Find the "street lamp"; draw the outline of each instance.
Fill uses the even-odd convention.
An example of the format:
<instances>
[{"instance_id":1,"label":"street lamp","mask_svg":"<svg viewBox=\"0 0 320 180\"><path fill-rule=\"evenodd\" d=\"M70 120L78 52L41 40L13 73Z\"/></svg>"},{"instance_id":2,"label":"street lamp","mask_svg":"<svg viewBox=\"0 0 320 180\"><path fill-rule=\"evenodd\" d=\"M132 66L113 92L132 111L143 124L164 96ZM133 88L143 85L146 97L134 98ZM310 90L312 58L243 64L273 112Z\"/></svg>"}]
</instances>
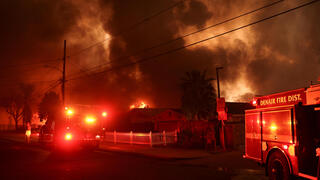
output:
<instances>
[{"instance_id":1,"label":"street lamp","mask_svg":"<svg viewBox=\"0 0 320 180\"><path fill-rule=\"evenodd\" d=\"M218 97L219 99L220 97L220 91L219 78L219 70L224 68L222 67L216 67L216 71L217 83Z\"/></svg>"}]
</instances>

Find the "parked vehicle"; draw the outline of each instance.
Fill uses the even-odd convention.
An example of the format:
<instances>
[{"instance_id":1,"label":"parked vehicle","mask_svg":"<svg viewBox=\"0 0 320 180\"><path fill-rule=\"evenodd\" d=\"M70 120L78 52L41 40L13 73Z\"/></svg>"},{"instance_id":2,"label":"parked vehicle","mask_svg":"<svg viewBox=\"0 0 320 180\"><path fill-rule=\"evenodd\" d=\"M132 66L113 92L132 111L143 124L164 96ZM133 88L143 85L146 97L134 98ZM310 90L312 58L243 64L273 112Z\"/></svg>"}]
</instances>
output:
<instances>
[{"instance_id":1,"label":"parked vehicle","mask_svg":"<svg viewBox=\"0 0 320 180\"><path fill-rule=\"evenodd\" d=\"M298 176L310 179L316 179L318 166L318 157L316 157L316 149L319 145L320 135L320 105L308 99L319 95L319 92L310 96L307 92L311 92L310 88L306 89L304 88L256 98L251 102L256 108L245 111L245 153L244 157L250 159L254 160L265 166L266 172L270 179L289 179L293 176Z\"/></svg>"}]
</instances>

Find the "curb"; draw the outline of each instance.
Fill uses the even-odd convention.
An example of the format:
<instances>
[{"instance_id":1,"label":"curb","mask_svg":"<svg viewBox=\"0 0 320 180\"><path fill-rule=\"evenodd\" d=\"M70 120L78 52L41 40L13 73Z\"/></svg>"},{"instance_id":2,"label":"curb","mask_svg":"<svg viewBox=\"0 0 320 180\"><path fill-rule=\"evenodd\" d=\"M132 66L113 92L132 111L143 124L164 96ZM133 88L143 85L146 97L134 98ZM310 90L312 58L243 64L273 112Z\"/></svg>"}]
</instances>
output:
<instances>
[{"instance_id":1,"label":"curb","mask_svg":"<svg viewBox=\"0 0 320 180\"><path fill-rule=\"evenodd\" d=\"M108 144L104 144L102 147L100 144L99 150L102 151L112 152L124 154L131 155L135 155L135 156L152 158L156 159L167 160L186 160L199 159L204 158L210 156L210 154L206 155L197 156L189 157L182 157L168 156L151 153L145 153L138 150L127 148L129 149L113 148L116 146L110 145L112 147L108 147ZM126 145L125 143L124 145Z\"/></svg>"},{"instance_id":2,"label":"curb","mask_svg":"<svg viewBox=\"0 0 320 180\"><path fill-rule=\"evenodd\" d=\"M194 157L168 157L155 155L149 154L138 152L128 151L124 151L113 149L103 148L99 148L98 151L102 151L115 153L128 155L140 157L156 159L169 161L186 160L198 159L205 158L204 156Z\"/></svg>"}]
</instances>

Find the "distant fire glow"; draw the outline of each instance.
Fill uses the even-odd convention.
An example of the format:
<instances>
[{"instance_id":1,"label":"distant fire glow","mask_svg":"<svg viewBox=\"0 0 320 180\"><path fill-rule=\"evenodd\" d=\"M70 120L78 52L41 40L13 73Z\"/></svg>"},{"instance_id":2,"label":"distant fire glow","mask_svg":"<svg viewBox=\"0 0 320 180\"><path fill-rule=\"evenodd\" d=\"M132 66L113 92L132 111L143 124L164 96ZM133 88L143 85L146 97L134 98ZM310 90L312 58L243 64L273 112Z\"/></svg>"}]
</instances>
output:
<instances>
[{"instance_id":1,"label":"distant fire glow","mask_svg":"<svg viewBox=\"0 0 320 180\"><path fill-rule=\"evenodd\" d=\"M149 108L149 105L142 101L143 102L137 103L139 104L134 104L130 106L130 109L138 108L142 109L145 108Z\"/></svg>"}]
</instances>

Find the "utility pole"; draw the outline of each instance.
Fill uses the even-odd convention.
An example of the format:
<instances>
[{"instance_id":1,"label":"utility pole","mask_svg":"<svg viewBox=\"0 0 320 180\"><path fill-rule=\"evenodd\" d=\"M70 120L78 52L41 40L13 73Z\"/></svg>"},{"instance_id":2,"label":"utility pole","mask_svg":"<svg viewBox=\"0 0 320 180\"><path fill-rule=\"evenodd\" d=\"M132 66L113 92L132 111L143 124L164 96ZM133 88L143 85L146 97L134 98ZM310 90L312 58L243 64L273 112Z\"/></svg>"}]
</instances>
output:
<instances>
[{"instance_id":1,"label":"utility pole","mask_svg":"<svg viewBox=\"0 0 320 180\"><path fill-rule=\"evenodd\" d=\"M218 120L220 120L220 125L219 129L220 137L220 144L223 150L226 150L225 142L224 131L224 120L227 120L223 118L221 119L219 119L219 114L218 116ZM221 102L220 97L220 92L219 71L221 69L223 69L223 67L216 67L217 86L218 94L217 102ZM223 109L224 107L223 111L225 114L225 104L223 100L224 105L223 104ZM221 111L221 109L218 109L218 104L217 105L217 111ZM220 107L222 105L220 104L219 104Z\"/></svg>"},{"instance_id":2,"label":"utility pole","mask_svg":"<svg viewBox=\"0 0 320 180\"><path fill-rule=\"evenodd\" d=\"M219 99L220 97L220 90L219 77L219 70L224 68L222 67L216 67L216 71L217 83L218 97Z\"/></svg>"},{"instance_id":3,"label":"utility pole","mask_svg":"<svg viewBox=\"0 0 320 180\"><path fill-rule=\"evenodd\" d=\"M61 85L62 95L63 107L65 107L65 82L66 82L65 78L65 74L66 58L66 40L64 40L64 48L63 63L63 69L62 74L63 72L62 77L62 87Z\"/></svg>"}]
</instances>

